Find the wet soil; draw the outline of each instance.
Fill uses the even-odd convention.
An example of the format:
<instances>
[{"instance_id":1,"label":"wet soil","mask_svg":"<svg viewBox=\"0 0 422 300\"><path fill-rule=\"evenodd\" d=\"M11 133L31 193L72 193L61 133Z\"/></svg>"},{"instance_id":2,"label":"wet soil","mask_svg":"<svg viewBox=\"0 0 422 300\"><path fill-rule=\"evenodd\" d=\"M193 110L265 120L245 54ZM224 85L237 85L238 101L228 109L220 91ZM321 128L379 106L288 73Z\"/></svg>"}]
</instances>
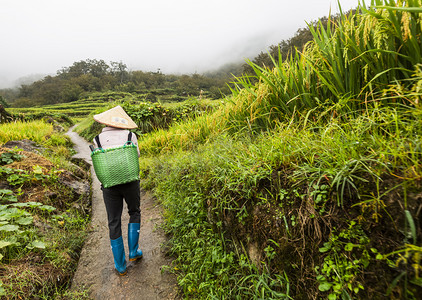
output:
<instances>
[{"instance_id":1,"label":"wet soil","mask_svg":"<svg viewBox=\"0 0 422 300\"><path fill-rule=\"evenodd\" d=\"M148 192L141 191L141 224L139 245L144 255L140 261L128 262L128 273L124 276L118 275L114 269L113 259L108 234L107 217L99 182L91 165L92 187L92 218L90 231L82 251L76 272L73 279L72 290L88 289L90 297L94 299L149 299L179 299L175 276L161 269L170 263L170 258L166 256L162 246L167 241L164 232L159 228L163 220L160 206ZM74 144L74 149L78 152L74 157L82 158L91 164L89 144L70 128L67 133ZM128 257L127 240L127 225L129 217L125 206L122 217L122 223L123 239L125 244L126 258Z\"/></svg>"}]
</instances>

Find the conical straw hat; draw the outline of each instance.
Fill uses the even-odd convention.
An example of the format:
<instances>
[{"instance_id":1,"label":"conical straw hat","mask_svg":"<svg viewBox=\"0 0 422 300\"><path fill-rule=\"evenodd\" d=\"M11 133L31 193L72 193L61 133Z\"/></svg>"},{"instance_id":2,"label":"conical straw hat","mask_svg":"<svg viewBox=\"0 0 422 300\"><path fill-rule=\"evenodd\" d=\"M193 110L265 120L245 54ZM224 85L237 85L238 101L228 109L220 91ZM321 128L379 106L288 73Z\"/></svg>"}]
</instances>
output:
<instances>
[{"instance_id":1,"label":"conical straw hat","mask_svg":"<svg viewBox=\"0 0 422 300\"><path fill-rule=\"evenodd\" d=\"M123 109L121 106L117 106L113 108L104 112L93 116L94 120L102 124L113 127L117 128L126 129L133 129L138 127L135 122L131 119Z\"/></svg>"}]
</instances>

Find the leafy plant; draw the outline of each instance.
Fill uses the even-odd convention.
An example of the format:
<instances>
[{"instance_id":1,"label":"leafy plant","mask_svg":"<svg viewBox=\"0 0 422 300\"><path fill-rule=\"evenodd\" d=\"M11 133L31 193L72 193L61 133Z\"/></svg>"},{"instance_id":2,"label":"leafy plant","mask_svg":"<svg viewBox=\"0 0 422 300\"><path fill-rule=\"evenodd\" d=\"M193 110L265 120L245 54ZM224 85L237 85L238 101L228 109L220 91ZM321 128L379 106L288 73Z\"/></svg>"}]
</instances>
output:
<instances>
[{"instance_id":1,"label":"leafy plant","mask_svg":"<svg viewBox=\"0 0 422 300\"><path fill-rule=\"evenodd\" d=\"M359 280L359 276L365 268L369 265L370 259L370 255L366 248L369 242L369 239L356 222L352 221L347 229L341 230L337 235L335 232L331 234L329 241L324 243L324 247L319 248L319 252L327 254L322 265L314 267L317 274L316 278L319 283L319 290L323 292L328 292L328 299L333 300L340 296L344 299L353 298L351 295L356 295L360 290L365 288Z\"/></svg>"},{"instance_id":2,"label":"leafy plant","mask_svg":"<svg viewBox=\"0 0 422 300\"><path fill-rule=\"evenodd\" d=\"M56 177L53 171L51 175L49 174L44 174L43 169L39 166L35 165L32 172L19 169L0 167L0 178L5 175L6 179L10 185L15 186L20 186L26 183L30 184L34 182L48 180Z\"/></svg>"},{"instance_id":3,"label":"leafy plant","mask_svg":"<svg viewBox=\"0 0 422 300\"><path fill-rule=\"evenodd\" d=\"M41 249L45 248L45 245L42 241L38 240L36 233L30 228L33 223L33 215L21 208L28 207L32 208L36 207L43 210L53 211L56 208L36 202L28 202L26 203L20 203L1 205L0 208L0 238L1 236L0 245L1 250L0 257L0 261L4 256L4 249L21 246L22 243L29 250L36 248ZM8 254L12 256L7 258L9 259L13 258L13 255L17 255L19 252L14 254L10 250Z\"/></svg>"},{"instance_id":4,"label":"leafy plant","mask_svg":"<svg viewBox=\"0 0 422 300\"><path fill-rule=\"evenodd\" d=\"M20 161L24 156L18 153L23 149L15 148L2 153L1 152L0 159L0 165L4 165L13 163L15 161Z\"/></svg>"},{"instance_id":5,"label":"leafy plant","mask_svg":"<svg viewBox=\"0 0 422 300\"><path fill-rule=\"evenodd\" d=\"M6 292L3 286L3 283L0 279L0 296L6 296Z\"/></svg>"},{"instance_id":6,"label":"leafy plant","mask_svg":"<svg viewBox=\"0 0 422 300\"><path fill-rule=\"evenodd\" d=\"M17 198L16 195L14 195L13 191L12 191L8 189L1 189L0 192L0 203L4 204L10 202L17 202Z\"/></svg>"},{"instance_id":7,"label":"leafy plant","mask_svg":"<svg viewBox=\"0 0 422 300\"><path fill-rule=\"evenodd\" d=\"M314 184L312 187L312 191L310 193L310 197L314 198L315 207L320 214L322 214L325 212L325 208L326 204L329 199L329 192L330 188L328 185L324 184L318 185Z\"/></svg>"}]
</instances>

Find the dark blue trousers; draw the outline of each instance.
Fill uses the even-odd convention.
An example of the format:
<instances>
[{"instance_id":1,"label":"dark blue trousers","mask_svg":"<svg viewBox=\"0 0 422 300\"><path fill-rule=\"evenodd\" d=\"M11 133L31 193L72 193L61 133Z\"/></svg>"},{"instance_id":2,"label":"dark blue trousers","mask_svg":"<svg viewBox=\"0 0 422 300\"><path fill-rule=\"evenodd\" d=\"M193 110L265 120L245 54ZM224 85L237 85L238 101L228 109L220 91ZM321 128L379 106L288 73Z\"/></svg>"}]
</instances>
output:
<instances>
[{"instance_id":1,"label":"dark blue trousers","mask_svg":"<svg viewBox=\"0 0 422 300\"><path fill-rule=\"evenodd\" d=\"M129 216L130 216L129 223L140 223L141 214L140 209L140 180L107 188L102 187L104 201L107 213L110 239L117 239L122 235L121 224L121 219L123 208L123 199L126 202Z\"/></svg>"}]
</instances>

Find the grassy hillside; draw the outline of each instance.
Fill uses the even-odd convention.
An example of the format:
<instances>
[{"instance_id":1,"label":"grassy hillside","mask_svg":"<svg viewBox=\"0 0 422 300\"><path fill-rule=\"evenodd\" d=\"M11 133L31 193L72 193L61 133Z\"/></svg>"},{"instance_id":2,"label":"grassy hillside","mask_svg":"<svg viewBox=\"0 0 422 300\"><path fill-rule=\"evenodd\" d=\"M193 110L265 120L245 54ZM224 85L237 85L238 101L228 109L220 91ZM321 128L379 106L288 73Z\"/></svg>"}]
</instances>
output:
<instances>
[{"instance_id":1,"label":"grassy hillside","mask_svg":"<svg viewBox=\"0 0 422 300\"><path fill-rule=\"evenodd\" d=\"M70 162L71 151L69 138L56 131L52 124L39 120L28 122L17 121L0 125L0 262L1 268L0 299L88 299L85 292L68 292L77 264L89 223L90 202L89 198L89 182L86 187L88 190L84 193L75 192L76 187L75 180L87 183L90 175L80 167ZM20 144L25 150L7 143L25 140Z\"/></svg>"},{"instance_id":2,"label":"grassy hillside","mask_svg":"<svg viewBox=\"0 0 422 300\"><path fill-rule=\"evenodd\" d=\"M216 111L144 136L140 144L142 154L141 163L144 188L152 189L166 208L167 230L172 237L170 248L175 260L171 268L178 276L180 284L187 298L208 299L216 298L303 299L367 299L371 298L416 299L422 293L421 264L422 245L421 218L422 150L421 71L422 1L373 1L371 9L363 8L360 14L344 16L339 24L313 30L314 40L303 51L271 68L261 68L252 64L258 79L240 78L232 96Z\"/></svg>"},{"instance_id":3,"label":"grassy hillside","mask_svg":"<svg viewBox=\"0 0 422 300\"><path fill-rule=\"evenodd\" d=\"M66 116L69 120L70 118L77 119L84 118L95 110L99 109L114 102L119 101L133 100L135 99L139 100L139 98L129 93L123 92L103 92L105 93L95 92L96 93L91 93L85 98L75 101L50 105L42 105L33 107L21 108L7 108L7 111L16 117L22 119L36 119L48 116L57 116L55 117Z\"/></svg>"}]
</instances>

